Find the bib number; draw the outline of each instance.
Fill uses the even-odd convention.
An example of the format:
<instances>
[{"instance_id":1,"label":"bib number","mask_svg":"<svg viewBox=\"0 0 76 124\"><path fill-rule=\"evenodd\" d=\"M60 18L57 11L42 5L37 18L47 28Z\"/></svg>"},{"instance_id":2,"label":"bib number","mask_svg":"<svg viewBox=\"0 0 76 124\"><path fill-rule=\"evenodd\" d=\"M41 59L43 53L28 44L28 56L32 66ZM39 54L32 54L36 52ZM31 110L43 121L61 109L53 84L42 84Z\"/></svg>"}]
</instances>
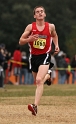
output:
<instances>
[{"instance_id":1,"label":"bib number","mask_svg":"<svg viewBox=\"0 0 76 124\"><path fill-rule=\"evenodd\" d=\"M33 47L39 49L44 49L46 44L46 39L43 39L39 38L39 39L33 42Z\"/></svg>"}]
</instances>

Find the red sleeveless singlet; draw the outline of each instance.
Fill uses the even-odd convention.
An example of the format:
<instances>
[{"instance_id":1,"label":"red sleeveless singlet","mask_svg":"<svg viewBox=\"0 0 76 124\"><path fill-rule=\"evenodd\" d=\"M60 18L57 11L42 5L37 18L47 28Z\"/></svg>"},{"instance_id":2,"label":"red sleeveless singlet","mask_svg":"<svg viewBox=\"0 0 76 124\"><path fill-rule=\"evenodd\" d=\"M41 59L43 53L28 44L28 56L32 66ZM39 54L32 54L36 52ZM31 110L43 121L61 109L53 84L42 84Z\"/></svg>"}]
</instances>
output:
<instances>
[{"instance_id":1,"label":"red sleeveless singlet","mask_svg":"<svg viewBox=\"0 0 76 124\"><path fill-rule=\"evenodd\" d=\"M33 22L32 25L32 29L31 33L36 34L40 35L39 36L38 40L31 42L29 42L30 49L30 53L34 55L38 55L48 53L51 51L51 36L49 30L49 23L47 22L45 22L45 26L43 30L42 31L38 31L37 27L36 26L36 22Z\"/></svg>"}]
</instances>

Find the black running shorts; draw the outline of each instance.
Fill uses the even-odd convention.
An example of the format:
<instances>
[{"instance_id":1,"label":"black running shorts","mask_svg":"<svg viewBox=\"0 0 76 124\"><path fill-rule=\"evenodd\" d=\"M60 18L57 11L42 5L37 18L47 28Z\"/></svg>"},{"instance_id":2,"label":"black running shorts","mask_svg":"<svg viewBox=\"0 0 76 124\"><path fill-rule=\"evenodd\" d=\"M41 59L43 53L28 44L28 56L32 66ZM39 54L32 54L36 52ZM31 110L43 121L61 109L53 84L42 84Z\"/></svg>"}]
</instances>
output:
<instances>
[{"instance_id":1,"label":"black running shorts","mask_svg":"<svg viewBox=\"0 0 76 124\"><path fill-rule=\"evenodd\" d=\"M29 59L30 69L34 72L38 72L38 69L40 65L46 65L50 64L51 58L50 54L48 53L44 54L36 55L30 55Z\"/></svg>"}]
</instances>

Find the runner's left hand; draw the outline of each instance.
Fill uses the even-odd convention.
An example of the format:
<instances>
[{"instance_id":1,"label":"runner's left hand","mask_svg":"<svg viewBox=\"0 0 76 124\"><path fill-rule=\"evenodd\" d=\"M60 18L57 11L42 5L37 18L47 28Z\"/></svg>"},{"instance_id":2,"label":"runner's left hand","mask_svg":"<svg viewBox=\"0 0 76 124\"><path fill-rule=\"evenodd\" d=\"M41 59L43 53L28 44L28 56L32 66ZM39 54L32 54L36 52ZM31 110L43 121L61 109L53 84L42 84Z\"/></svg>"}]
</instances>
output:
<instances>
[{"instance_id":1,"label":"runner's left hand","mask_svg":"<svg viewBox=\"0 0 76 124\"><path fill-rule=\"evenodd\" d=\"M57 47L56 45L54 54L57 54L60 50L58 45Z\"/></svg>"}]
</instances>

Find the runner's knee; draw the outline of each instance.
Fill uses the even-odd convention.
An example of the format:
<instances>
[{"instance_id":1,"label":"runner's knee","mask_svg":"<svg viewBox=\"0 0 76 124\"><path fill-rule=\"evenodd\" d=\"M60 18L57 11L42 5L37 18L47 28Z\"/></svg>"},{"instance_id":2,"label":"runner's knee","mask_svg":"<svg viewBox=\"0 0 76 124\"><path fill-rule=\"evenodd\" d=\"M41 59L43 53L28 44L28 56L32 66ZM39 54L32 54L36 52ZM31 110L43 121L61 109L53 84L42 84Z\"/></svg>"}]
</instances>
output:
<instances>
[{"instance_id":1,"label":"runner's knee","mask_svg":"<svg viewBox=\"0 0 76 124\"><path fill-rule=\"evenodd\" d=\"M36 83L39 84L41 84L42 78L41 77L37 77L36 79Z\"/></svg>"}]
</instances>

